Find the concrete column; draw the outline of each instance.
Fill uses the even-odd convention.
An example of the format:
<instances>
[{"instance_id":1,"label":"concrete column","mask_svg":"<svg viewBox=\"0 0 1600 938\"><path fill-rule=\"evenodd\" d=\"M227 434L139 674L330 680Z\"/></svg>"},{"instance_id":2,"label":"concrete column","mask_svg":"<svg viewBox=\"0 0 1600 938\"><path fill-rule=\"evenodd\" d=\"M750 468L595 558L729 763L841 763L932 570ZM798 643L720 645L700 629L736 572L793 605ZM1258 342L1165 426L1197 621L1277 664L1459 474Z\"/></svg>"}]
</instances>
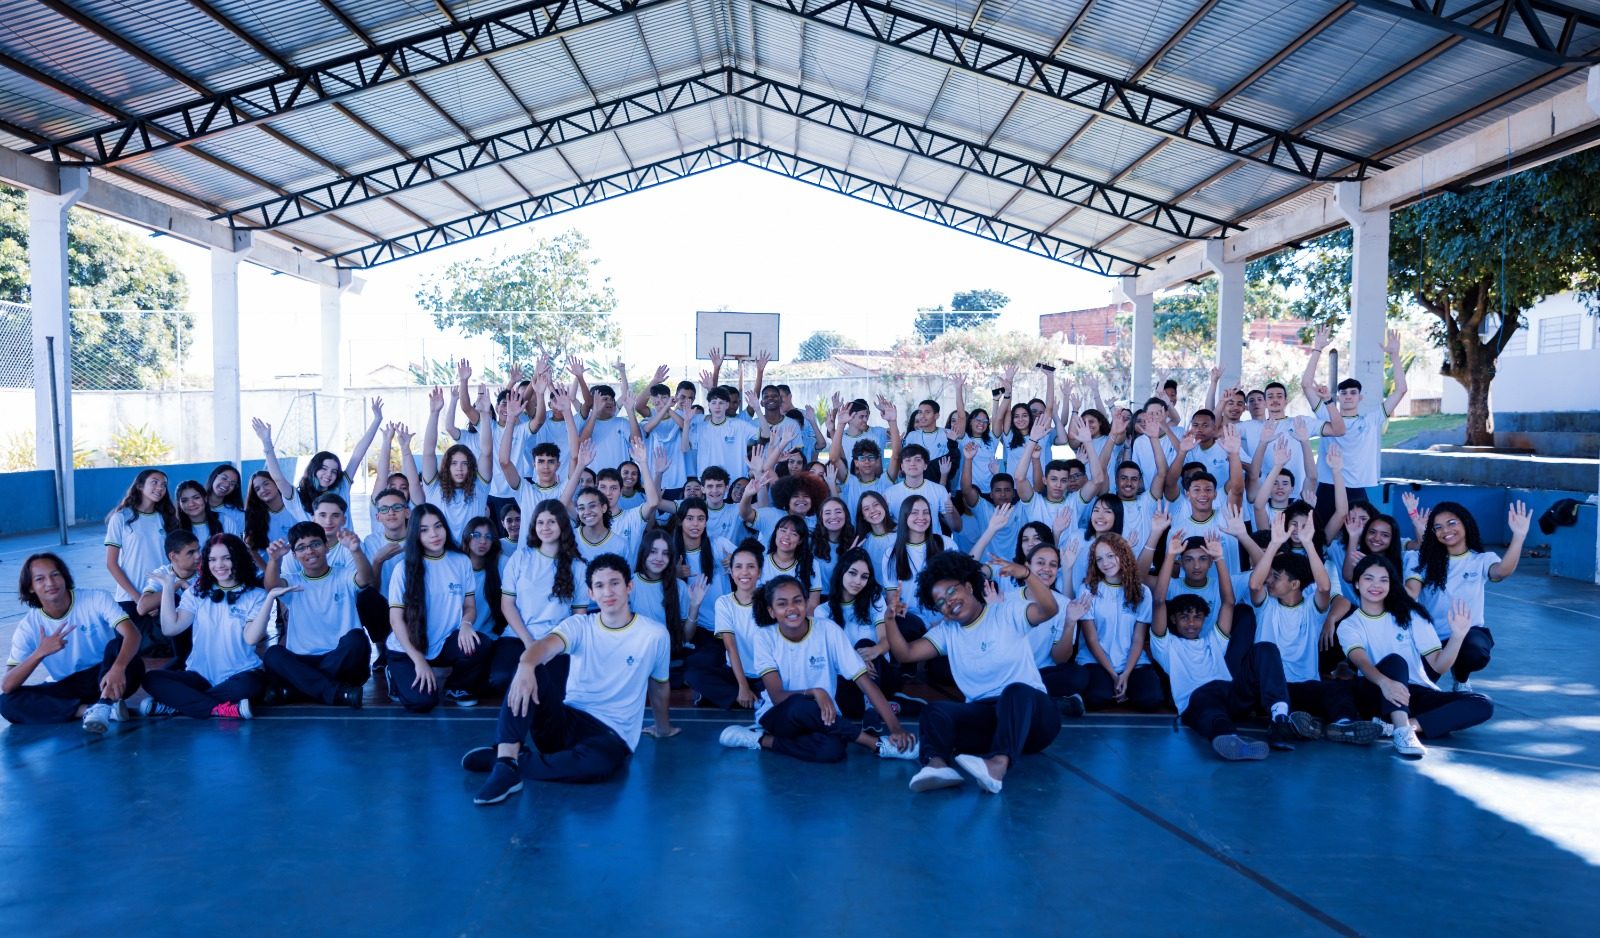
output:
<instances>
[{"instance_id":1,"label":"concrete column","mask_svg":"<svg viewBox=\"0 0 1600 938\"><path fill-rule=\"evenodd\" d=\"M89 170L82 168L61 168L59 172L58 194L32 190L28 193L31 318L35 404L36 464L42 469L54 469L60 474L63 509L70 524L76 520L74 474L72 467L72 363L68 271L68 210L88 192ZM50 338L54 339L55 388L59 407L52 411ZM57 466L55 436L60 431L61 466Z\"/></svg>"},{"instance_id":2,"label":"concrete column","mask_svg":"<svg viewBox=\"0 0 1600 938\"><path fill-rule=\"evenodd\" d=\"M1354 377L1362 383L1364 395L1368 400L1383 397L1384 357L1383 345L1388 305L1388 282L1390 223L1388 210L1363 211L1360 206L1361 183L1346 181L1335 184L1335 207L1351 226L1353 254L1351 285L1351 350L1349 363L1341 369L1343 375Z\"/></svg>"},{"instance_id":3,"label":"concrete column","mask_svg":"<svg viewBox=\"0 0 1600 938\"><path fill-rule=\"evenodd\" d=\"M1137 276L1125 276L1118 279L1113 295L1118 303L1131 303L1133 307L1132 372L1130 384L1124 393L1139 406L1152 395L1153 355L1153 294L1136 292Z\"/></svg>"},{"instance_id":4,"label":"concrete column","mask_svg":"<svg viewBox=\"0 0 1600 938\"><path fill-rule=\"evenodd\" d=\"M239 268L251 245L250 232L235 232L235 249L231 251L213 248L211 252L214 378L213 407L214 446L218 460L239 464L242 458L242 422L239 326Z\"/></svg>"},{"instance_id":5,"label":"concrete column","mask_svg":"<svg viewBox=\"0 0 1600 938\"><path fill-rule=\"evenodd\" d=\"M351 276L349 270L340 270L338 285L321 285L320 292L322 359L321 372L321 392L318 406L320 439L315 442L315 446L341 452L345 429L345 415L348 408L343 398L348 384L347 367L343 352L342 327L342 301L345 290L350 286Z\"/></svg>"},{"instance_id":6,"label":"concrete column","mask_svg":"<svg viewBox=\"0 0 1600 938\"><path fill-rule=\"evenodd\" d=\"M1215 362L1223 371L1221 387L1236 386L1241 380L1243 343L1244 339L1243 320L1246 285L1244 265L1242 261L1225 261L1224 256L1224 242L1217 239L1205 241L1205 264L1219 279L1218 316L1216 330L1216 353Z\"/></svg>"}]
</instances>

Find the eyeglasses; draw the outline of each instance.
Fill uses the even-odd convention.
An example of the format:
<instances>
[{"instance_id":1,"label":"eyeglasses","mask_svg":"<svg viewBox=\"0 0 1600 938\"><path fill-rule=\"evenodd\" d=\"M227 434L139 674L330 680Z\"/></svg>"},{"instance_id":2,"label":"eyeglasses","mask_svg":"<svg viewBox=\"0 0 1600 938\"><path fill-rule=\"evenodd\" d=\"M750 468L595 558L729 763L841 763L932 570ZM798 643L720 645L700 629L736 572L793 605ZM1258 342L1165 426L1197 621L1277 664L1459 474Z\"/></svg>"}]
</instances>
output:
<instances>
[{"instance_id":1,"label":"eyeglasses","mask_svg":"<svg viewBox=\"0 0 1600 938\"><path fill-rule=\"evenodd\" d=\"M940 610L945 606L947 602L953 598L960 588L960 584L956 584L949 587L942 591L934 591L932 607L936 610Z\"/></svg>"},{"instance_id":2,"label":"eyeglasses","mask_svg":"<svg viewBox=\"0 0 1600 938\"><path fill-rule=\"evenodd\" d=\"M308 553L326 546L324 541L305 541L293 546L292 551L296 554L303 554Z\"/></svg>"},{"instance_id":3,"label":"eyeglasses","mask_svg":"<svg viewBox=\"0 0 1600 938\"><path fill-rule=\"evenodd\" d=\"M406 510L407 506L403 504L392 504L390 505L384 505L376 507L376 513L380 515L398 513Z\"/></svg>"},{"instance_id":4,"label":"eyeglasses","mask_svg":"<svg viewBox=\"0 0 1600 938\"><path fill-rule=\"evenodd\" d=\"M468 539L476 541L480 540L485 541L490 541L495 539L491 533L484 531L476 531L468 534Z\"/></svg>"},{"instance_id":5,"label":"eyeglasses","mask_svg":"<svg viewBox=\"0 0 1600 938\"><path fill-rule=\"evenodd\" d=\"M1434 523L1431 529L1436 533L1441 533L1447 529L1459 527L1461 523L1458 519L1451 518L1445 521Z\"/></svg>"}]
</instances>

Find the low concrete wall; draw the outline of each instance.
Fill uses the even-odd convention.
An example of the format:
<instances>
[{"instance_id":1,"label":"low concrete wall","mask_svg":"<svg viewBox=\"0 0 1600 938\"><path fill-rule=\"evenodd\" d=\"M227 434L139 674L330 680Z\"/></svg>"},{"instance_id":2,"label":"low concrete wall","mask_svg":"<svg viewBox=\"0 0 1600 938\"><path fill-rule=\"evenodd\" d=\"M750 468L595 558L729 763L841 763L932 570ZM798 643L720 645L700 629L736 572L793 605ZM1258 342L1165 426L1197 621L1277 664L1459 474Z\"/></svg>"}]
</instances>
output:
<instances>
[{"instance_id":1,"label":"low concrete wall","mask_svg":"<svg viewBox=\"0 0 1600 938\"><path fill-rule=\"evenodd\" d=\"M1437 483L1494 486L1518 485L1533 489L1575 491L1587 494L1593 492L1600 474L1600 460L1567 457L1555 458L1506 454L1417 451L1385 449L1382 456L1382 473L1387 478L1426 480Z\"/></svg>"}]
</instances>

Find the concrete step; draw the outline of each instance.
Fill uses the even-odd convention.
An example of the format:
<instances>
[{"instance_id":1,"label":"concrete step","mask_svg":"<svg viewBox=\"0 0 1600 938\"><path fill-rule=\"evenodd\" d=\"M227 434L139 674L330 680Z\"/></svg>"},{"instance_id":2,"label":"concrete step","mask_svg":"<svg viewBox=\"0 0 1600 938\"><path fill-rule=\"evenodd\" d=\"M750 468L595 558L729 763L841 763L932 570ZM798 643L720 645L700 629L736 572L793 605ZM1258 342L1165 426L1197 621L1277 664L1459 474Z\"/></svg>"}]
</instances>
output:
<instances>
[{"instance_id":1,"label":"concrete step","mask_svg":"<svg viewBox=\"0 0 1600 938\"><path fill-rule=\"evenodd\" d=\"M1467 452L1416 451L1385 449L1382 456L1382 475L1386 478L1418 479L1444 483L1495 486L1591 493L1600 485L1600 459L1588 458L1534 456L1499 453Z\"/></svg>"},{"instance_id":2,"label":"concrete step","mask_svg":"<svg viewBox=\"0 0 1600 938\"><path fill-rule=\"evenodd\" d=\"M1493 422L1496 433L1567 433L1600 435L1600 410L1589 411L1533 412L1494 412Z\"/></svg>"},{"instance_id":3,"label":"concrete step","mask_svg":"<svg viewBox=\"0 0 1600 938\"><path fill-rule=\"evenodd\" d=\"M1595 458L1600 455L1600 432L1501 430L1497 417L1494 438L1496 448L1526 451L1549 457Z\"/></svg>"}]
</instances>

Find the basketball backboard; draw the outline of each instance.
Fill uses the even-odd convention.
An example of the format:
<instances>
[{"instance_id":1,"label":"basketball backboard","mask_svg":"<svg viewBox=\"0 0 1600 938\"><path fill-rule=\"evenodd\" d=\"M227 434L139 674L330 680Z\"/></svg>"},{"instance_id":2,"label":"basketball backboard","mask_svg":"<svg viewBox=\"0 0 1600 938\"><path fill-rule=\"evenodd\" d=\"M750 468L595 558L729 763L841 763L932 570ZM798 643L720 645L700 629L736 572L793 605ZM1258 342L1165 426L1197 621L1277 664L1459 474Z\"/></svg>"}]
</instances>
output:
<instances>
[{"instance_id":1,"label":"basketball backboard","mask_svg":"<svg viewBox=\"0 0 1600 938\"><path fill-rule=\"evenodd\" d=\"M724 357L730 359L752 359L765 349L776 362L780 354L779 313L751 313L698 311L696 323L696 358L709 361L711 348L720 348Z\"/></svg>"}]
</instances>

